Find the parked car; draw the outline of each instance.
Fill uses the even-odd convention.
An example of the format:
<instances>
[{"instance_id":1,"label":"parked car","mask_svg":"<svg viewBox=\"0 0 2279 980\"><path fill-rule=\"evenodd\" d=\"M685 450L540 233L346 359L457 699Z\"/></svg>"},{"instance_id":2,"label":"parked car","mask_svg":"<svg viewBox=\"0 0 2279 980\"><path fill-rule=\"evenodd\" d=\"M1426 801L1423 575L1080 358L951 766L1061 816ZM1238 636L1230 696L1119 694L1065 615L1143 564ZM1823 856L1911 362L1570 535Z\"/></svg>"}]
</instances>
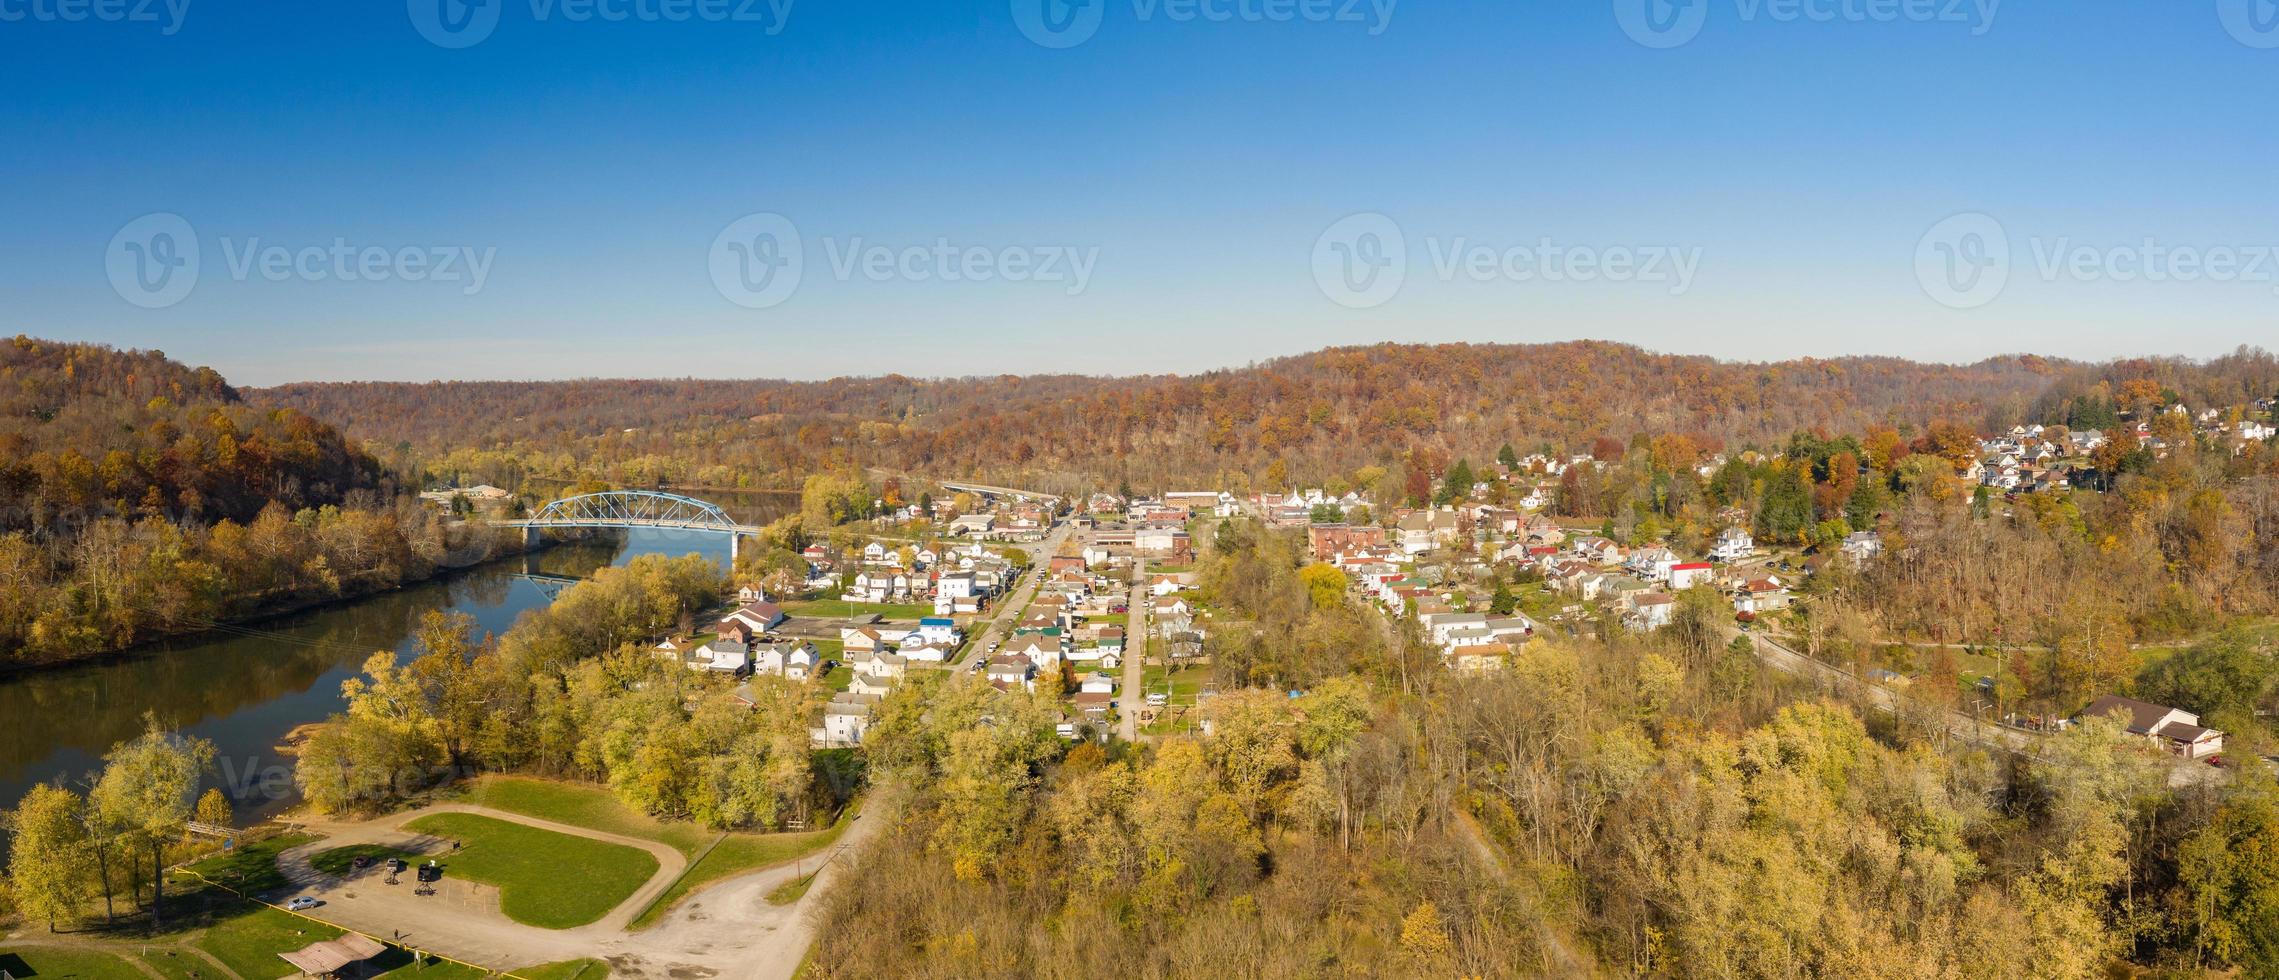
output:
<instances>
[{"instance_id":1,"label":"parked car","mask_svg":"<svg viewBox=\"0 0 2279 980\"><path fill-rule=\"evenodd\" d=\"M285 907L292 911L303 911L321 906L323 902L311 896L302 896L291 899Z\"/></svg>"}]
</instances>

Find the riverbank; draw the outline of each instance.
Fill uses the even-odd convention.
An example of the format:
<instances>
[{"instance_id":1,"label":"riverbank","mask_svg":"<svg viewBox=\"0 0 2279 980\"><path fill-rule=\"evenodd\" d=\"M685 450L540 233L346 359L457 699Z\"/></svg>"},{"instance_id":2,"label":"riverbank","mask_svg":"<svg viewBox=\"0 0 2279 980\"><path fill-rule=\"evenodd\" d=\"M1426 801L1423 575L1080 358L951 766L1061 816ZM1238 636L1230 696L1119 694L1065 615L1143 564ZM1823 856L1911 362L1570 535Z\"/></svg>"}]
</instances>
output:
<instances>
[{"instance_id":1,"label":"riverbank","mask_svg":"<svg viewBox=\"0 0 2279 980\"><path fill-rule=\"evenodd\" d=\"M451 578L511 560L521 561L564 542L542 537L537 547L529 546L521 534L498 533L488 556L470 563L454 565L439 562L422 575L400 579L384 585L375 584L334 595L299 597L179 630L156 632L126 645L97 650L58 659L35 661L0 660L0 684L25 675L132 659L166 645L200 639L237 630L250 630L277 620L352 605L419 586L448 582Z\"/></svg>"}]
</instances>

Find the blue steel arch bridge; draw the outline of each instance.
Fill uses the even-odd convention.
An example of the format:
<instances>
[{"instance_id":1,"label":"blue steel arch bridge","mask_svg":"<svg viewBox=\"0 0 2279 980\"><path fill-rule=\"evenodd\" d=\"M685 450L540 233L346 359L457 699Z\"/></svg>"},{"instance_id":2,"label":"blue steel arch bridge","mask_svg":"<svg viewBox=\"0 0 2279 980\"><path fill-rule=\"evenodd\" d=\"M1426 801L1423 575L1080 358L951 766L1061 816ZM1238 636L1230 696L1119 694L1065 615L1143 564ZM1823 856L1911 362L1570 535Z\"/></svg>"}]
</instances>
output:
<instances>
[{"instance_id":1,"label":"blue steel arch bridge","mask_svg":"<svg viewBox=\"0 0 2279 980\"><path fill-rule=\"evenodd\" d=\"M741 536L759 534L764 528L738 522L717 505L698 499L659 491L615 490L567 497L550 502L526 519L496 522L498 526L523 528L527 543L535 545L540 534L547 528L657 528L698 532L715 532L729 535L731 567L735 561Z\"/></svg>"}]
</instances>

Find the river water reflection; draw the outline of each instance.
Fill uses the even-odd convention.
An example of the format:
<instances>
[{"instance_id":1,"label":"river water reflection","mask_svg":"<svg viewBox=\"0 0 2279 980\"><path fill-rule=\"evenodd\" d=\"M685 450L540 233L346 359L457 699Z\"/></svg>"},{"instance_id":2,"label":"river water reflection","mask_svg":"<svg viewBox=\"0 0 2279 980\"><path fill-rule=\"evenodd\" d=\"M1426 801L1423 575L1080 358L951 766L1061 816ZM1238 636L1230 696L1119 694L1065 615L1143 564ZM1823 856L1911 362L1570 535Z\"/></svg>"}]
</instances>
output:
<instances>
[{"instance_id":1,"label":"river water reflection","mask_svg":"<svg viewBox=\"0 0 2279 980\"><path fill-rule=\"evenodd\" d=\"M524 612L547 604L547 594L524 574L583 578L606 564L622 564L638 554L698 552L725 562L728 539L715 535L641 529L594 541L560 545L530 557L493 563L366 599L155 645L96 663L0 678L0 808L11 807L32 785L60 778L75 782L99 767L109 747L139 734L147 711L163 723L215 743L217 766L208 781L230 793L242 819L291 803L290 761L275 748L292 729L341 711L340 686L375 649L411 650L411 634L422 614L435 609L468 613L483 631L502 633Z\"/></svg>"}]
</instances>

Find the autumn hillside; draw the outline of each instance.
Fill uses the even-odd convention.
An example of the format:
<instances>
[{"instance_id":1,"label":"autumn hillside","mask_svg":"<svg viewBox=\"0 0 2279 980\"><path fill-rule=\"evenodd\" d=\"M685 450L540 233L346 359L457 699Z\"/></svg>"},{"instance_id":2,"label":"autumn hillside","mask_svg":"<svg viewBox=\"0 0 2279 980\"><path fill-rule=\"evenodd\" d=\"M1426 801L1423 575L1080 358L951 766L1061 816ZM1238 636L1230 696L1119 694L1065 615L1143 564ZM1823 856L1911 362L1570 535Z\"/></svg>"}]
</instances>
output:
<instances>
[{"instance_id":1,"label":"autumn hillside","mask_svg":"<svg viewBox=\"0 0 2279 980\"><path fill-rule=\"evenodd\" d=\"M161 514L197 521L249 520L273 500L294 508L340 502L351 491L376 485L380 472L372 459L351 447L336 429L296 410L250 405L211 368L185 366L156 351L124 351L97 345L49 342L20 336L0 345L0 499L8 504L0 517L0 530L65 529L96 514L135 516Z\"/></svg>"},{"instance_id":2,"label":"autumn hillside","mask_svg":"<svg viewBox=\"0 0 2279 980\"><path fill-rule=\"evenodd\" d=\"M1257 474L1279 460L1293 476L1323 478L1413 452L1478 453L1506 442L1574 444L1601 435L1682 432L1721 442L1776 441L1801 428L1857 430L1874 421L1919 425L1937 417L1977 424L2021 416L2069 365L2026 355L1965 365L1925 364L1890 358L1807 359L1761 364L1654 353L1620 344L1582 341L1539 345L1389 345L1329 349L1232 370L1105 380L1067 375L923 380L897 376L823 381L587 380L558 382L306 383L265 390L254 396L344 422L351 433L380 447L405 447L431 458L449 449L480 448L608 478L795 485L801 472L843 462L1006 478L1206 479L1229 471Z\"/></svg>"}]
</instances>

